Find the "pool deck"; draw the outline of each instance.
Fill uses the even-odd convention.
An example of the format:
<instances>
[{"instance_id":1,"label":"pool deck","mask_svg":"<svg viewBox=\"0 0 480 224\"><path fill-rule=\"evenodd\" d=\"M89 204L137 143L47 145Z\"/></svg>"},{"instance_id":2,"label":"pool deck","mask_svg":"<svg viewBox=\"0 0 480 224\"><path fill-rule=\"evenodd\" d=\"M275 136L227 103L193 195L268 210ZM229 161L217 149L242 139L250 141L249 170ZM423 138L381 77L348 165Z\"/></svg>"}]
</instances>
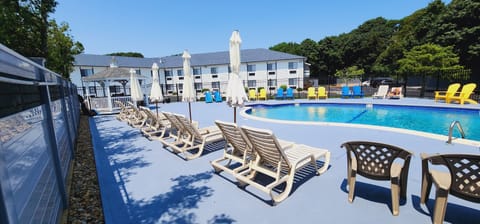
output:
<instances>
[{"instance_id":1,"label":"pool deck","mask_svg":"<svg viewBox=\"0 0 480 224\"><path fill-rule=\"evenodd\" d=\"M329 150L332 154L329 169L323 174L316 177L310 168L295 177L294 190L287 199L274 207L268 196L252 187L241 189L236 186L236 180L226 172L215 174L209 162L221 157L223 153L223 144L210 145L201 157L193 160L187 161L165 149L159 141L150 141L141 135L139 130L115 119L114 115L102 115L93 117L90 121L105 218L108 223L354 223L429 223L434 202L435 186L426 205L419 205L421 178L421 166L420 153L463 153L478 154L480 150L480 142L453 139L453 144L446 144L447 137L399 131L395 129L369 128L356 126L281 123L255 119L240 114L238 109L237 124L272 130L278 138ZM349 203L347 199L348 191L346 185L346 153L340 146L344 142L355 140L375 141L395 145L415 153L411 160L406 201L401 202L399 216L393 216L390 209L390 181L376 181L357 176L354 203ZM405 98L398 100L373 100L369 98L358 99L296 100L277 101L273 100L248 103L262 103L266 104L316 102L363 103L440 106L480 109L480 105L463 105L436 103L428 99ZM214 120L233 122L233 110L225 102L217 103L193 102L192 107L192 117L202 127L214 125ZM445 222L450 223L476 223L480 214L480 204L468 202L449 194ZM160 105L159 111L167 111L188 115L188 104L180 102Z\"/></svg>"}]
</instances>

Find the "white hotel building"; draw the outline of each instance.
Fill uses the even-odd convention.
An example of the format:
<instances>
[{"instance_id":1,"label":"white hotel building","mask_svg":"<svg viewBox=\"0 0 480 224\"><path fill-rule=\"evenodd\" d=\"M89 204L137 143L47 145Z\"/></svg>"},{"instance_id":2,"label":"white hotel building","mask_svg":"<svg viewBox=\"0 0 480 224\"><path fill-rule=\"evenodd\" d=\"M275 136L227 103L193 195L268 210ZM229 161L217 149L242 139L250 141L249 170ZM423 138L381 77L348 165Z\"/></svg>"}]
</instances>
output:
<instances>
[{"instance_id":1,"label":"white hotel building","mask_svg":"<svg viewBox=\"0 0 480 224\"><path fill-rule=\"evenodd\" d=\"M304 82L304 77L309 77L308 68L304 68L306 59L305 57L264 49L248 49L241 51L241 58L240 77L244 82L245 87L251 89L265 88L269 94L275 94L277 88L283 85L295 88L303 88ZM145 95L149 95L152 79L152 63L157 63L159 70L159 81L164 95L169 96L181 95L183 87L183 59L181 55L155 58L140 58L115 56L114 62L119 68L134 69L139 75L143 76L145 81L141 84ZM224 95L229 77L229 51L197 54L191 54L191 69L194 80L194 86L200 98L202 95L202 90L219 91ZM79 87L79 94L85 95L86 83L82 81L82 77L93 75L110 67L113 56L83 54L75 56L75 64L74 71L70 76L73 83ZM119 81L109 82L111 96L129 95L129 80ZM89 84L89 94L98 97L105 97L100 82Z\"/></svg>"}]
</instances>

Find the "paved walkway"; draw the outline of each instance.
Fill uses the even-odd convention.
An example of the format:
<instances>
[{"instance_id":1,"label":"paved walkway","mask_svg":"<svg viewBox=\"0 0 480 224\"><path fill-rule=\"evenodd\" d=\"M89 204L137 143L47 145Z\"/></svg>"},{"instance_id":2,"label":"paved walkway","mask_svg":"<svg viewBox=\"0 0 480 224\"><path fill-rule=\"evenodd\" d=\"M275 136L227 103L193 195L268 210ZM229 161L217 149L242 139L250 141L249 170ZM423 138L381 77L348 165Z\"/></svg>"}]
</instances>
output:
<instances>
[{"instance_id":1,"label":"paved walkway","mask_svg":"<svg viewBox=\"0 0 480 224\"><path fill-rule=\"evenodd\" d=\"M284 201L276 206L272 206L267 195L251 187L244 189L236 187L235 180L228 173L214 174L209 162L222 156L223 145L212 145L207 152L198 159L186 161L163 148L160 142L147 140L135 129L109 115L95 117L90 119L106 223L303 223L429 223L433 207L434 189L426 206L419 204L421 176L420 152L433 153L471 153L478 154L480 144L461 144L455 141L451 146L445 143L446 137L442 139L429 138L403 133L382 130L353 127L288 124L268 122L237 116L237 124L270 129L280 138L304 144L327 149L332 152L331 165L328 171L319 177L309 170L297 175L293 193ZM353 203L347 202L346 175L346 161L345 150L340 148L341 143L352 140L363 140L383 142L401 147L416 153L411 162L408 184L407 200L401 204L399 216L392 216L390 205L390 183L357 177L356 196ZM200 127L214 125L214 119L233 122L233 110L224 103L212 103L196 102L192 104L192 119L199 122ZM480 214L480 204L471 203L450 195L445 221L451 223L476 223ZM160 104L160 111L168 111L188 115L188 107L186 103ZM432 100L403 99L399 100L381 100L373 102L400 104L432 104ZM372 102L372 98L347 100L349 102ZM329 98L328 102L346 101ZM273 100L266 103L279 103Z\"/></svg>"}]
</instances>

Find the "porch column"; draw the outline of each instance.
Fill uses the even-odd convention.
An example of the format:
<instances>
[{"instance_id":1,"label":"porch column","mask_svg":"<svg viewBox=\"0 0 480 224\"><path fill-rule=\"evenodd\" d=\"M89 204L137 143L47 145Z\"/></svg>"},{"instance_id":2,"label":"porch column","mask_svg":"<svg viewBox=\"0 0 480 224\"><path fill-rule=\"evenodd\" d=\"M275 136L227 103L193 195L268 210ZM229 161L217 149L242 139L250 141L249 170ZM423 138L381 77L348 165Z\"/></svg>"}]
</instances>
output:
<instances>
[{"instance_id":1,"label":"porch column","mask_svg":"<svg viewBox=\"0 0 480 224\"><path fill-rule=\"evenodd\" d=\"M109 89L110 84L110 80L105 80L105 86L106 90L107 98L108 107L110 112L113 111L112 104L111 96L110 91L110 87Z\"/></svg>"}]
</instances>

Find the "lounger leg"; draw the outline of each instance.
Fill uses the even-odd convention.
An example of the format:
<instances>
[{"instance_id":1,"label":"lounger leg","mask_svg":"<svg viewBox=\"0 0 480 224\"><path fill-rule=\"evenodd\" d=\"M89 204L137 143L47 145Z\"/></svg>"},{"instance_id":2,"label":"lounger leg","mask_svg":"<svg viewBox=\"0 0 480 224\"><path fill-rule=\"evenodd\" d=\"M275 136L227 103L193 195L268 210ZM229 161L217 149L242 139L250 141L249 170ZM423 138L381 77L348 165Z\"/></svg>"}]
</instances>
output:
<instances>
[{"instance_id":1,"label":"lounger leg","mask_svg":"<svg viewBox=\"0 0 480 224\"><path fill-rule=\"evenodd\" d=\"M444 220L447 203L448 191L445 190L440 188L437 188L436 193L435 206L433 216L433 223L435 224L439 224L443 223L443 219Z\"/></svg>"},{"instance_id":2,"label":"lounger leg","mask_svg":"<svg viewBox=\"0 0 480 224\"><path fill-rule=\"evenodd\" d=\"M427 170L423 170L422 173L422 177L421 192L420 204L425 204L429 196L432 184L431 177ZM427 162L426 160L425 162Z\"/></svg>"},{"instance_id":3,"label":"lounger leg","mask_svg":"<svg viewBox=\"0 0 480 224\"><path fill-rule=\"evenodd\" d=\"M323 174L328 169L330 161L331 154L329 151L325 153L324 157L325 157L323 166L317 171L318 175Z\"/></svg>"},{"instance_id":4,"label":"lounger leg","mask_svg":"<svg viewBox=\"0 0 480 224\"><path fill-rule=\"evenodd\" d=\"M398 177L395 177L391 179L391 194L392 212L395 217L396 216L399 214L399 181Z\"/></svg>"},{"instance_id":5,"label":"lounger leg","mask_svg":"<svg viewBox=\"0 0 480 224\"><path fill-rule=\"evenodd\" d=\"M286 199L289 195L292 189L294 178L294 172L291 171L286 182L286 186L283 192L277 195L274 195L272 189L277 186L284 182L282 181L278 181L278 183L273 186L271 190L270 188L270 193L269 193L275 205Z\"/></svg>"}]
</instances>

